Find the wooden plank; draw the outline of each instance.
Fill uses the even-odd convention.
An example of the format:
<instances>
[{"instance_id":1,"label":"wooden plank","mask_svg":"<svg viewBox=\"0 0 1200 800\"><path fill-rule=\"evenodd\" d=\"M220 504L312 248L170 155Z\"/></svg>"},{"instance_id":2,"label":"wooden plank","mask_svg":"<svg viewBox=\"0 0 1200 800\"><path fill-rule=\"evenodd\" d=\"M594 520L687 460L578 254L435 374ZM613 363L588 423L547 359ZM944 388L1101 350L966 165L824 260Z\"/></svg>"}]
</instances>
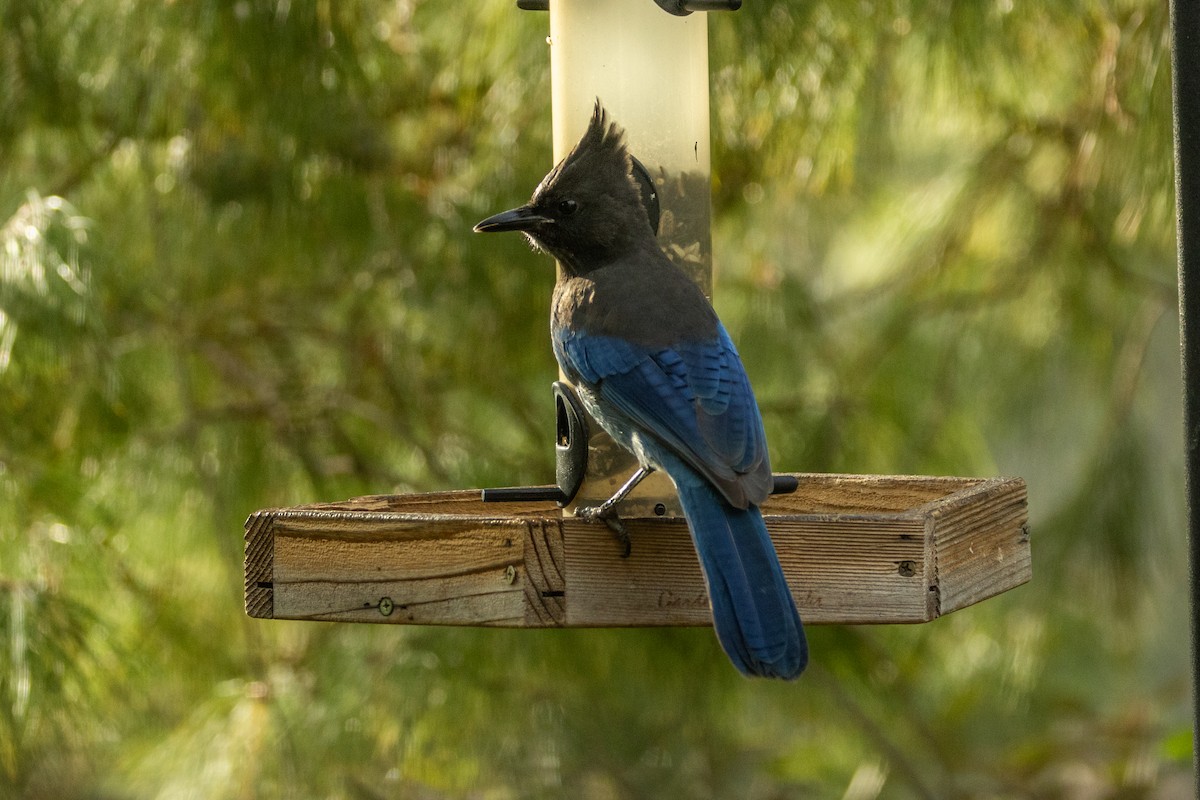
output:
<instances>
[{"instance_id":1,"label":"wooden plank","mask_svg":"<svg viewBox=\"0 0 1200 800\"><path fill-rule=\"evenodd\" d=\"M626 559L607 528L564 516L551 502L483 504L475 491L383 496L257 512L246 524L246 608L254 617L392 623L531 627L711 625L702 575L683 519L653 518L627 520L634 545ZM809 623L906 623L926 621L1029 581L1031 567L1024 481L1015 479L818 475L800 474L797 492L771 497L762 510L803 618Z\"/></svg>"},{"instance_id":2,"label":"wooden plank","mask_svg":"<svg viewBox=\"0 0 1200 800\"><path fill-rule=\"evenodd\" d=\"M929 526L936 536L936 548L933 553L936 576L930 586L936 586L937 614L945 614L978 602L1031 579L1032 569L1027 512L1026 488L1023 481L1014 485L996 479L974 487L970 493L952 495L925 508Z\"/></svg>"},{"instance_id":3,"label":"wooden plank","mask_svg":"<svg viewBox=\"0 0 1200 800\"><path fill-rule=\"evenodd\" d=\"M271 528L272 516L255 513L246 523L245 573L245 603L247 614L252 617L272 617L274 605L273 592L273 577L274 561L273 548L274 538Z\"/></svg>"},{"instance_id":4,"label":"wooden plank","mask_svg":"<svg viewBox=\"0 0 1200 800\"><path fill-rule=\"evenodd\" d=\"M276 618L428 624L523 625L525 615L524 589L515 572L523 563L527 524L519 519L500 522L459 517L423 518L394 512L306 509L273 513L273 566L274 614Z\"/></svg>"},{"instance_id":5,"label":"wooden plank","mask_svg":"<svg viewBox=\"0 0 1200 800\"><path fill-rule=\"evenodd\" d=\"M880 520L846 519L828 516L767 516L768 527L803 620L814 623L909 622L930 619L925 581L915 571L924 558L925 540L922 519L915 517ZM571 626L708 625L711 621L701 571L684 521L647 520L629 523L634 553L627 559L621 558L619 548L606 531L577 520L564 522L570 588L566 622ZM902 571L900 564L915 565Z\"/></svg>"},{"instance_id":6,"label":"wooden plank","mask_svg":"<svg viewBox=\"0 0 1200 800\"><path fill-rule=\"evenodd\" d=\"M565 598L567 585L565 575L566 568L561 524L559 519L543 520L527 522L523 567L525 608L524 617L526 625L531 627L560 626L566 624L566 609Z\"/></svg>"}]
</instances>

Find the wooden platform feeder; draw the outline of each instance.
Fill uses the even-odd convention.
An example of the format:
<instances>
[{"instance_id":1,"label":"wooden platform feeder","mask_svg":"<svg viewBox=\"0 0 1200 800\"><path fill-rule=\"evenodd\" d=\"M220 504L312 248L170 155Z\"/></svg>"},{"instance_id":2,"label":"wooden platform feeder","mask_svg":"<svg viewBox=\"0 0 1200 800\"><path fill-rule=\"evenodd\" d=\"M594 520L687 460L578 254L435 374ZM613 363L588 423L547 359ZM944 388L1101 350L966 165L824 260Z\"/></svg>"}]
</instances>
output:
<instances>
[{"instance_id":1,"label":"wooden platform feeder","mask_svg":"<svg viewBox=\"0 0 1200 800\"><path fill-rule=\"evenodd\" d=\"M684 521L676 519L631 519L632 553L627 559L606 527L566 516L552 503L482 503L478 490L366 498L257 512L246 523L246 610L252 617L353 622L520 627L691 626L712 624L701 574ZM797 474L799 489L770 499L762 510L802 617L806 623L923 623L1010 589L1031 578L1025 483L1016 477L994 479Z\"/></svg>"}]
</instances>

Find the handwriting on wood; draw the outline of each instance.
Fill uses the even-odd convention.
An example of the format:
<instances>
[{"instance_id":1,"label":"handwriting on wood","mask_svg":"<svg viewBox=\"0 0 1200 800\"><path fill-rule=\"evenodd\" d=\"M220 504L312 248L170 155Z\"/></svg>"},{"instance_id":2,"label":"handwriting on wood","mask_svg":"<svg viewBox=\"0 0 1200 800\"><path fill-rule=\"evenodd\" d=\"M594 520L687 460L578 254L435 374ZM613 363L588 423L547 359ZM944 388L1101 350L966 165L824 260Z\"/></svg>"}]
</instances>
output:
<instances>
[{"instance_id":1,"label":"handwriting on wood","mask_svg":"<svg viewBox=\"0 0 1200 800\"><path fill-rule=\"evenodd\" d=\"M565 516L553 503L481 503L478 491L364 497L348 501L255 512L246 523L246 609L253 617L358 622L525 627L711 625L705 586L683 519L627 519L633 542L629 559L606 527ZM1013 588L1032 577L1025 483L1016 477L995 479L798 474L798 491L772 497L761 509L805 623L911 623L929 620Z\"/></svg>"}]
</instances>

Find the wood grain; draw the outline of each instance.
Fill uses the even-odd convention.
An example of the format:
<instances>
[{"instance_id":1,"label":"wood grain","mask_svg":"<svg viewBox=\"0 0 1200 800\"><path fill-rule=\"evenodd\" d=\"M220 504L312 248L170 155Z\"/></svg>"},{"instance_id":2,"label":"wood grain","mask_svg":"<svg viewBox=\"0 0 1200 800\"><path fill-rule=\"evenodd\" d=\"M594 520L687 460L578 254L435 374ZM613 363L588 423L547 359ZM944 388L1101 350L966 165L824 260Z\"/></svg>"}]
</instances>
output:
<instances>
[{"instance_id":1,"label":"wood grain","mask_svg":"<svg viewBox=\"0 0 1200 800\"><path fill-rule=\"evenodd\" d=\"M253 617L388 623L541 627L711 625L703 580L684 520L649 517L627 520L633 544L627 559L607 528L572 518L548 502L482 504L478 492L463 491L375 497L255 512L246 523L246 610ZM802 617L809 623L907 623L927 621L1005 591L1031 579L1025 483L1017 478L996 479L798 474L799 488L793 494L773 496L762 509Z\"/></svg>"}]
</instances>

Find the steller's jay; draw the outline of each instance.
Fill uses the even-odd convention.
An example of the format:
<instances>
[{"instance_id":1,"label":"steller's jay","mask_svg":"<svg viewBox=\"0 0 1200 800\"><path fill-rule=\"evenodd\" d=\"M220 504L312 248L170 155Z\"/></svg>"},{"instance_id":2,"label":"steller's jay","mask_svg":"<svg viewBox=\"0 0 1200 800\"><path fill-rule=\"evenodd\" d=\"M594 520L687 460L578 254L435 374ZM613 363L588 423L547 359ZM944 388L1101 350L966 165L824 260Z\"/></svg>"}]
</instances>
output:
<instances>
[{"instance_id":1,"label":"steller's jay","mask_svg":"<svg viewBox=\"0 0 1200 800\"><path fill-rule=\"evenodd\" d=\"M758 506L771 492L772 478L761 416L736 348L701 290L659 248L642 204L622 132L597 101L588 129L574 149L541 182L527 205L492 216L475 225L475 232L522 231L537 249L556 257L562 269L552 300L552 342L557 360L592 416L616 441L635 454L641 467L614 497L597 507L578 510L586 519L603 520L624 534L615 507L639 480L655 468L666 471L676 487L705 578L717 636L734 665L746 675L793 679L807 664L807 644L800 619Z\"/></svg>"}]
</instances>

